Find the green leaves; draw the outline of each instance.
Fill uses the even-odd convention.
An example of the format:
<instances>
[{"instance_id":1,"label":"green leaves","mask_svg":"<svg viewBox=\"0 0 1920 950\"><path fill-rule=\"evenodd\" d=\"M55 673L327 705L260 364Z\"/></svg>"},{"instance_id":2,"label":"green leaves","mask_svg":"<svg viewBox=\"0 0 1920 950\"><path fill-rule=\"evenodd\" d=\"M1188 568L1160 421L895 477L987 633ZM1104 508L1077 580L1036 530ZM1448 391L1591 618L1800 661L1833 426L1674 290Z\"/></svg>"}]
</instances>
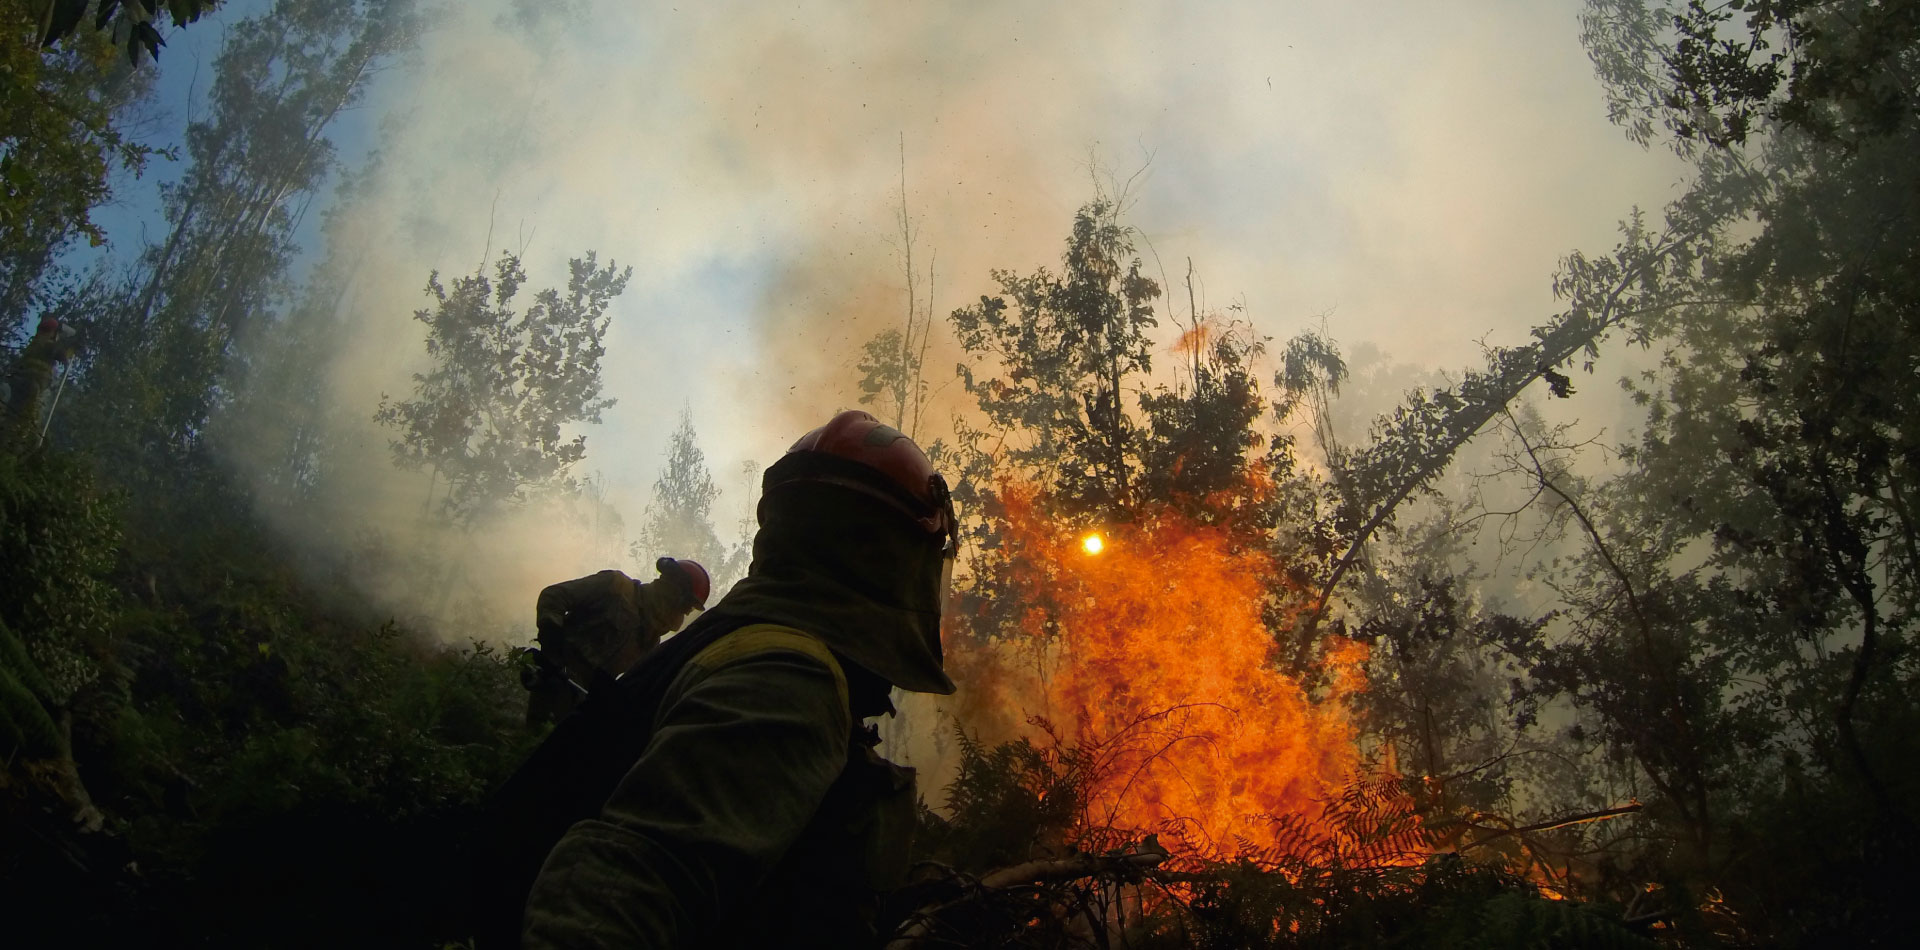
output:
<instances>
[{"instance_id":1,"label":"green leaves","mask_svg":"<svg viewBox=\"0 0 1920 950\"><path fill-rule=\"evenodd\" d=\"M414 398L404 401L382 400L374 421L399 431L391 445L396 466L429 470L446 484L438 508L451 523L467 528L496 508L524 503L531 491L572 491L568 470L585 456L585 435L563 436L566 426L595 421L614 401L601 397L600 363L611 301L623 291L633 269L600 268L592 251L583 258L571 260L568 290L543 289L523 313L511 308L526 277L517 257L503 254L491 279L479 274L458 278L449 290L434 273L427 286L437 305L415 312L415 319L428 327L424 345L433 367L415 377Z\"/></svg>"},{"instance_id":2,"label":"green leaves","mask_svg":"<svg viewBox=\"0 0 1920 950\"><path fill-rule=\"evenodd\" d=\"M46 26L40 32L39 45L45 47L72 35L79 26L90 3L97 3L92 24L93 30L104 31L113 28L116 42L125 45L130 65L138 66L142 51L157 61L159 48L166 44L156 27L162 6L159 0L38 0L33 6ZM192 22L218 6L221 0L165 0L164 8L176 28Z\"/></svg>"},{"instance_id":3,"label":"green leaves","mask_svg":"<svg viewBox=\"0 0 1920 950\"><path fill-rule=\"evenodd\" d=\"M1909 54L1920 37L1920 17L1911 4L1873 0L1752 0L1720 4L1697 0L1649 3L1645 0L1590 0L1582 17L1584 42L1606 89L1611 117L1636 143L1649 144L1657 123L1672 136L1670 144L1683 155L1692 155L1700 143L1717 150L1739 149L1771 125L1850 146L1892 132L1913 120L1917 97Z\"/></svg>"},{"instance_id":4,"label":"green leaves","mask_svg":"<svg viewBox=\"0 0 1920 950\"><path fill-rule=\"evenodd\" d=\"M967 389L992 425L1019 438L1007 451L1008 461L1054 483L1062 499L1077 512L1117 514L1136 498L1142 441L1131 416L1129 394L1139 376L1151 370L1151 345L1146 332L1156 325L1153 304L1161 288L1144 275L1128 229L1119 223L1112 203L1098 199L1077 212L1059 275L1042 269L1024 277L1009 271L992 272L1002 293L953 312L951 326L980 371L967 373Z\"/></svg>"},{"instance_id":5,"label":"green leaves","mask_svg":"<svg viewBox=\"0 0 1920 950\"><path fill-rule=\"evenodd\" d=\"M664 465L654 484L653 502L647 510L640 541L631 547L635 562L651 566L659 555L698 560L708 571L715 592L724 591L744 570L750 555L750 543L729 550L723 545L712 522L712 506L719 493L708 468L704 452L698 447L690 409L685 409L673 433Z\"/></svg>"},{"instance_id":6,"label":"green leaves","mask_svg":"<svg viewBox=\"0 0 1920 950\"><path fill-rule=\"evenodd\" d=\"M1537 379L1547 380L1551 394L1564 398L1574 394L1569 378L1555 370L1584 353L1590 360L1599 356L1599 344L1613 331L1624 328L1643 340L1647 331L1639 326L1684 304L1689 296L1674 284L1693 272L1696 250L1710 235L1700 224L1684 213L1684 203L1676 206L1676 222L1659 237L1648 231L1637 213L1621 226L1625 238L1608 257L1590 258L1576 252L1565 257L1553 291L1569 305L1552 323L1533 329L1534 344L1489 349L1486 368L1466 371L1453 387L1412 392L1401 406L1375 424L1371 445L1347 457L1338 476L1343 498L1337 522L1347 546L1322 585L1317 606L1307 620L1307 633L1320 620L1339 582L1377 531L1391 524L1398 507L1415 493L1428 489L1450 464L1456 453Z\"/></svg>"}]
</instances>

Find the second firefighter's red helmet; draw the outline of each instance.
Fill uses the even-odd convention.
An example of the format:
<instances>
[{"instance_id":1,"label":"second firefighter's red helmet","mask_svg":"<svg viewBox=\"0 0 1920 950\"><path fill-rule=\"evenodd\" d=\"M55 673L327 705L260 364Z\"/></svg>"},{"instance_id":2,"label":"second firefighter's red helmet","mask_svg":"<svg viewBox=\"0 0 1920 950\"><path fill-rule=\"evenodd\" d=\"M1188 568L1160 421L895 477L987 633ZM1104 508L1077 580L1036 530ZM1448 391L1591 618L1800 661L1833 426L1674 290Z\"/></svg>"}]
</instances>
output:
<instances>
[{"instance_id":1,"label":"second firefighter's red helmet","mask_svg":"<svg viewBox=\"0 0 1920 950\"><path fill-rule=\"evenodd\" d=\"M656 569L664 577L670 578L679 589L688 595L693 607L704 609L710 593L711 582L708 573L702 565L692 560L661 557L656 562Z\"/></svg>"},{"instance_id":2,"label":"second firefighter's red helmet","mask_svg":"<svg viewBox=\"0 0 1920 950\"><path fill-rule=\"evenodd\" d=\"M918 509L906 511L929 533L952 535L954 527L950 493L944 478L936 472L930 460L911 438L862 410L847 410L836 415L824 425L808 432L790 447L789 452L819 452L855 462L877 471L919 504Z\"/></svg>"}]
</instances>

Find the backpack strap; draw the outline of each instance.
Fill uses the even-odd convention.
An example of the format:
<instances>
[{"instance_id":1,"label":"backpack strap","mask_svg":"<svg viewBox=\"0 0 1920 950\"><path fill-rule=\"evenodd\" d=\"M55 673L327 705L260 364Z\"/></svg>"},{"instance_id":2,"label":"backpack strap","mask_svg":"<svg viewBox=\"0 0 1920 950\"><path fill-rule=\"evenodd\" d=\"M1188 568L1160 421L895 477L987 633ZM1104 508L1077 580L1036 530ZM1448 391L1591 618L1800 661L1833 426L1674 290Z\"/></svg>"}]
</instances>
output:
<instances>
[{"instance_id":1,"label":"backpack strap","mask_svg":"<svg viewBox=\"0 0 1920 950\"><path fill-rule=\"evenodd\" d=\"M783 651L804 655L825 665L832 673L841 705L850 709L850 694L846 675L836 657L818 638L793 628L769 623L757 623L741 627L709 644L687 662L687 667L698 667L710 671L765 653ZM662 702L677 692L670 688Z\"/></svg>"},{"instance_id":2,"label":"backpack strap","mask_svg":"<svg viewBox=\"0 0 1920 950\"><path fill-rule=\"evenodd\" d=\"M851 692L843 665L819 638L798 629L715 611L708 612L694 625L665 641L619 681L598 683L570 716L562 720L492 800L484 826L486 846L475 863L486 884L475 889L474 934L481 949L516 946L525 897L548 852L575 821L594 816L650 741L661 709L690 684L689 666L708 672L772 652L790 652L813 659L831 670L839 698L851 717ZM834 798L849 814L839 825L865 813L863 795L848 796L857 777L860 789L873 785L870 749L858 720L853 720L855 735L850 745L848 770L836 784ZM832 852L863 853L858 844L843 838ZM913 799L910 778L905 785L909 807Z\"/></svg>"}]
</instances>

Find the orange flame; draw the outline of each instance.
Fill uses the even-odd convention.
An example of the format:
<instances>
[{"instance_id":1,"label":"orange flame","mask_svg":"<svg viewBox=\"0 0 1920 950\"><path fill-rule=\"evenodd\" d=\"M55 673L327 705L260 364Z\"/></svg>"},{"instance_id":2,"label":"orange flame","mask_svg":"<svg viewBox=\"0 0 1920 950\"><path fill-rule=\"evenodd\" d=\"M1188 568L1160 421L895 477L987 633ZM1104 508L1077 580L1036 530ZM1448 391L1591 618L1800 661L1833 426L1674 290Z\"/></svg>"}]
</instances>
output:
<instances>
[{"instance_id":1,"label":"orange flame","mask_svg":"<svg viewBox=\"0 0 1920 950\"><path fill-rule=\"evenodd\" d=\"M961 718L987 735L1008 737L1032 716L1083 748L1099 748L1086 817L1091 825L1120 831L1173 831L1173 844L1219 855L1252 850L1287 850L1281 830L1310 827L1322 818L1325 803L1361 776L1364 768L1342 697L1364 689L1365 645L1339 640L1328 652L1328 691L1317 699L1273 664L1274 641L1262 616L1278 566L1266 549L1221 525L1202 525L1171 510L1154 510L1101 534L1079 534L1050 521L1031 487L1002 486L1007 518L1002 557L990 563L1018 611L1010 629L980 630L985 618L961 618L975 637L955 645L949 660L969 704Z\"/></svg>"}]
</instances>

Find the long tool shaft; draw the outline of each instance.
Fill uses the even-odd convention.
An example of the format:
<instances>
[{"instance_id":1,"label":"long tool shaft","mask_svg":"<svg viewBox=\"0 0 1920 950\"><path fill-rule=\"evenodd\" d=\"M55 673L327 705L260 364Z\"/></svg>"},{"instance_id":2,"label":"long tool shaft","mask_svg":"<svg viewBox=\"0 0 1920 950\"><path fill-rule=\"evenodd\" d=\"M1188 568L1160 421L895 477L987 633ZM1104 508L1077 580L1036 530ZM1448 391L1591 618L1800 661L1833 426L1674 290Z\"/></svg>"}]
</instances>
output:
<instances>
[{"instance_id":1,"label":"long tool shaft","mask_svg":"<svg viewBox=\"0 0 1920 950\"><path fill-rule=\"evenodd\" d=\"M43 445L49 431L51 422L70 372L69 364L62 361L60 379L48 408L36 445Z\"/></svg>"}]
</instances>

